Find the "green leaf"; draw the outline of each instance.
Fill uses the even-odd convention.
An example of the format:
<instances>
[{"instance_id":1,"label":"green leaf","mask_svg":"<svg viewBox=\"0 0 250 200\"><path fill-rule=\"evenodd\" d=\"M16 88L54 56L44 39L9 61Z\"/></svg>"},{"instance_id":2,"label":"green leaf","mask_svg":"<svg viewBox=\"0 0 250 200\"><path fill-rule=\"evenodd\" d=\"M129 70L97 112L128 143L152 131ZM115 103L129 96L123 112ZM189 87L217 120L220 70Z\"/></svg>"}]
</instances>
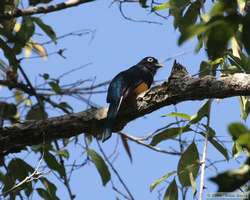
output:
<instances>
[{"instance_id":1,"label":"green leaf","mask_svg":"<svg viewBox=\"0 0 250 200\"><path fill-rule=\"evenodd\" d=\"M50 169L55 170L59 174L61 178L64 177L65 177L66 173L65 174L65 169L57 160L55 156L48 152L45 152L44 155L44 160Z\"/></svg>"},{"instance_id":2,"label":"green leaf","mask_svg":"<svg viewBox=\"0 0 250 200\"><path fill-rule=\"evenodd\" d=\"M209 75L211 75L212 67L213 66L209 65L211 64L205 61L202 61L200 65L199 76L199 77L203 77Z\"/></svg>"},{"instance_id":3,"label":"green leaf","mask_svg":"<svg viewBox=\"0 0 250 200\"><path fill-rule=\"evenodd\" d=\"M242 69L243 68L245 72L249 74L250 72L250 60L249 56L245 55L242 51L239 51L241 61L242 65Z\"/></svg>"},{"instance_id":4,"label":"green leaf","mask_svg":"<svg viewBox=\"0 0 250 200\"><path fill-rule=\"evenodd\" d=\"M192 172L189 172L189 179L191 184L193 196L194 198L197 192L196 187L196 183L193 175Z\"/></svg>"},{"instance_id":5,"label":"green leaf","mask_svg":"<svg viewBox=\"0 0 250 200\"><path fill-rule=\"evenodd\" d=\"M224 62L224 61L223 57L218 57L220 58L217 58L209 62L212 67L216 65L223 64Z\"/></svg>"},{"instance_id":6,"label":"green leaf","mask_svg":"<svg viewBox=\"0 0 250 200\"><path fill-rule=\"evenodd\" d=\"M165 117L169 116L172 117L176 117L181 118L187 120L191 120L191 116L187 114L183 113L172 112L170 113L162 116Z\"/></svg>"},{"instance_id":7,"label":"green leaf","mask_svg":"<svg viewBox=\"0 0 250 200\"><path fill-rule=\"evenodd\" d=\"M231 14L231 15L236 13L237 11L238 5L236 4L240 1L227 1L223 0L221 1L217 1L212 4L214 4L210 12L209 11L209 16L213 17L214 16L222 16L225 14L223 13Z\"/></svg>"},{"instance_id":8,"label":"green leaf","mask_svg":"<svg viewBox=\"0 0 250 200\"><path fill-rule=\"evenodd\" d=\"M17 158L11 160L8 166L8 170L7 179L19 180L17 181L20 182L22 181L32 173L33 173L34 169L34 168L27 163L22 160L22 159ZM28 196L33 192L32 183L30 182L26 182L25 184L18 188L18 190L24 190L26 195ZM15 185L13 184L11 187L12 187Z\"/></svg>"},{"instance_id":9,"label":"green leaf","mask_svg":"<svg viewBox=\"0 0 250 200\"><path fill-rule=\"evenodd\" d=\"M230 52L226 55L228 55L228 59L231 65L235 66L241 71L242 70L243 72L243 68L241 59L235 56L231 53Z\"/></svg>"},{"instance_id":10,"label":"green leaf","mask_svg":"<svg viewBox=\"0 0 250 200\"><path fill-rule=\"evenodd\" d=\"M233 122L235 123L231 123L228 127L228 130L232 137L234 141L238 139L240 135L248 133L249 131L247 127L241 123L237 122Z\"/></svg>"},{"instance_id":11,"label":"green leaf","mask_svg":"<svg viewBox=\"0 0 250 200\"><path fill-rule=\"evenodd\" d=\"M249 153L250 153L250 133L248 133L240 135L238 139L236 140L238 144L244 148L246 148Z\"/></svg>"},{"instance_id":12,"label":"green leaf","mask_svg":"<svg viewBox=\"0 0 250 200\"><path fill-rule=\"evenodd\" d=\"M45 79L43 80L48 80L50 77L48 73L45 73L41 76Z\"/></svg>"},{"instance_id":13,"label":"green leaf","mask_svg":"<svg viewBox=\"0 0 250 200\"><path fill-rule=\"evenodd\" d=\"M223 146L217 141L213 138L211 138L209 137L208 139L211 144L225 157L227 161L229 160L229 156L226 148Z\"/></svg>"},{"instance_id":14,"label":"green leaf","mask_svg":"<svg viewBox=\"0 0 250 200\"><path fill-rule=\"evenodd\" d=\"M45 196L46 195L48 197L50 198L48 199L55 200L59 200L59 199L56 195L57 187L51 182L47 179L45 178L41 178L39 179L44 186L46 190Z\"/></svg>"},{"instance_id":15,"label":"green leaf","mask_svg":"<svg viewBox=\"0 0 250 200\"><path fill-rule=\"evenodd\" d=\"M62 92L61 88L58 83L58 81L50 81L49 83L50 87L54 90L55 93L61 93Z\"/></svg>"},{"instance_id":16,"label":"green leaf","mask_svg":"<svg viewBox=\"0 0 250 200\"><path fill-rule=\"evenodd\" d=\"M17 113L17 109L15 104L9 103L4 102L0 101L0 115L2 119L10 119L14 117Z\"/></svg>"},{"instance_id":17,"label":"green leaf","mask_svg":"<svg viewBox=\"0 0 250 200\"><path fill-rule=\"evenodd\" d=\"M226 148L215 139L213 139L215 138L210 136L209 135L208 140L223 156L227 161L229 160L229 156ZM199 133L203 136L206 137L206 134L204 133Z\"/></svg>"},{"instance_id":18,"label":"green leaf","mask_svg":"<svg viewBox=\"0 0 250 200\"><path fill-rule=\"evenodd\" d=\"M53 0L29 0L29 4L33 6L35 6L41 3L47 4L48 3L52 1Z\"/></svg>"},{"instance_id":19,"label":"green leaf","mask_svg":"<svg viewBox=\"0 0 250 200\"><path fill-rule=\"evenodd\" d=\"M132 163L133 160L131 150L128 142L128 138L124 135L119 135L121 136L121 140L126 153L127 153L127 154L129 158L131 163Z\"/></svg>"},{"instance_id":20,"label":"green leaf","mask_svg":"<svg viewBox=\"0 0 250 200\"><path fill-rule=\"evenodd\" d=\"M181 156L180 160L179 160L177 173L179 178L179 180L183 187L184 186L190 186L191 184L190 177L190 173L192 173L194 180L195 180L198 174L199 168L199 155L198 150L194 142L193 141L190 145Z\"/></svg>"},{"instance_id":21,"label":"green leaf","mask_svg":"<svg viewBox=\"0 0 250 200\"><path fill-rule=\"evenodd\" d=\"M47 113L44 109L40 107L41 106L37 104L33 106L32 106L30 110L28 112L26 116L26 120L43 120L48 118L48 114Z\"/></svg>"},{"instance_id":22,"label":"green leaf","mask_svg":"<svg viewBox=\"0 0 250 200\"><path fill-rule=\"evenodd\" d=\"M193 3L191 3L184 15L185 16L181 17L179 24L179 27L181 32L192 25L194 25L196 23L198 16L200 12L201 5L200 1L196 1Z\"/></svg>"},{"instance_id":23,"label":"green leaf","mask_svg":"<svg viewBox=\"0 0 250 200\"><path fill-rule=\"evenodd\" d=\"M14 51L9 47L5 41L1 39L1 36L0 39L0 47L3 51L4 55L8 60L10 66L12 66L14 71L17 70L17 69L19 66L20 65L18 60L17 59Z\"/></svg>"},{"instance_id":24,"label":"green leaf","mask_svg":"<svg viewBox=\"0 0 250 200\"><path fill-rule=\"evenodd\" d=\"M186 28L184 32L182 32L180 37L178 41L179 46L180 45L182 44L189 39L190 39L196 36L196 35L198 36L209 29L210 27L211 29L211 25L205 23L201 23L201 24L191 26Z\"/></svg>"},{"instance_id":25,"label":"green leaf","mask_svg":"<svg viewBox=\"0 0 250 200\"><path fill-rule=\"evenodd\" d=\"M216 134L215 130L211 127L203 124L201 124L205 129L209 136L210 137L214 137ZM200 133L203 134L204 134L205 133ZM203 135L203 136L204 136L205 135Z\"/></svg>"},{"instance_id":26,"label":"green leaf","mask_svg":"<svg viewBox=\"0 0 250 200\"><path fill-rule=\"evenodd\" d=\"M49 192L42 188L37 188L37 190L36 188L37 192L42 199L47 200L53 200L50 196Z\"/></svg>"},{"instance_id":27,"label":"green leaf","mask_svg":"<svg viewBox=\"0 0 250 200\"><path fill-rule=\"evenodd\" d=\"M244 18L243 22L242 37L242 41L246 50L249 56L250 54L250 37L249 39L250 31L250 14L248 11L246 15Z\"/></svg>"},{"instance_id":28,"label":"green leaf","mask_svg":"<svg viewBox=\"0 0 250 200\"><path fill-rule=\"evenodd\" d=\"M158 11L166 9L171 7L171 6L170 2L167 2L163 3L159 5L153 7L153 11Z\"/></svg>"},{"instance_id":29,"label":"green leaf","mask_svg":"<svg viewBox=\"0 0 250 200\"><path fill-rule=\"evenodd\" d=\"M202 35L203 34L197 36L198 42L195 48L195 52L198 53L200 51L204 44L205 38L204 34Z\"/></svg>"},{"instance_id":30,"label":"green leaf","mask_svg":"<svg viewBox=\"0 0 250 200\"><path fill-rule=\"evenodd\" d=\"M214 16L222 15L224 11L224 6L222 1L219 1L215 3L214 4L209 14L209 16L213 17Z\"/></svg>"},{"instance_id":31,"label":"green leaf","mask_svg":"<svg viewBox=\"0 0 250 200\"><path fill-rule=\"evenodd\" d=\"M182 33L180 37L178 42L179 44L180 45L187 40L193 38L194 36L198 36L205 32L208 37L207 43L208 51L208 55L214 59L214 58L221 57L221 54L224 53L224 49L226 48L229 40L238 29L239 17L235 16L229 16L227 17L214 17L209 20L209 22L205 23L203 22L199 24L187 27ZM223 50L220 54L219 50ZM218 42L217 46L216 47L216 42ZM224 31L226 30L227 32Z\"/></svg>"},{"instance_id":32,"label":"green leaf","mask_svg":"<svg viewBox=\"0 0 250 200\"><path fill-rule=\"evenodd\" d=\"M236 140L233 144L232 150L232 154L234 158L236 158L241 154L239 153L243 152L243 149L241 145L240 146Z\"/></svg>"},{"instance_id":33,"label":"green leaf","mask_svg":"<svg viewBox=\"0 0 250 200\"><path fill-rule=\"evenodd\" d=\"M240 109L241 113L240 115L243 120L246 120L249 114L250 110L250 103L249 98L244 96L241 96L239 97L240 101Z\"/></svg>"},{"instance_id":34,"label":"green leaf","mask_svg":"<svg viewBox=\"0 0 250 200\"><path fill-rule=\"evenodd\" d=\"M244 71L245 72L248 74L250 73L250 60L248 56L246 55L241 51L239 51L240 58L239 58L235 56L230 52L227 53L229 62L233 65L237 66L238 67L240 72Z\"/></svg>"},{"instance_id":35,"label":"green leaf","mask_svg":"<svg viewBox=\"0 0 250 200\"><path fill-rule=\"evenodd\" d=\"M0 171L0 181L3 183L5 179L5 175Z\"/></svg>"},{"instance_id":36,"label":"green leaf","mask_svg":"<svg viewBox=\"0 0 250 200\"><path fill-rule=\"evenodd\" d=\"M34 170L34 168L32 167L27 163L22 160L23 159L15 158L17 159L12 159L9 164L8 167L8 169L12 175L15 179L21 181L26 178L29 174L30 172L31 174Z\"/></svg>"},{"instance_id":37,"label":"green leaf","mask_svg":"<svg viewBox=\"0 0 250 200\"><path fill-rule=\"evenodd\" d=\"M164 198L162 199L167 200L178 200L178 190L177 185L175 179L174 179L168 187L164 195Z\"/></svg>"},{"instance_id":38,"label":"green leaf","mask_svg":"<svg viewBox=\"0 0 250 200\"><path fill-rule=\"evenodd\" d=\"M70 139L69 138L65 138L61 141L63 142L63 146L65 147L70 143ZM86 137L86 136L85 135L85 137Z\"/></svg>"},{"instance_id":39,"label":"green leaf","mask_svg":"<svg viewBox=\"0 0 250 200\"><path fill-rule=\"evenodd\" d=\"M227 49L228 43L231 38L235 32L236 31L232 23L227 22L229 21L224 20L220 20L218 24L215 26L211 27L211 28L208 33L207 46L207 53L210 59L214 60L214 59L218 58L223 57L225 52Z\"/></svg>"},{"instance_id":40,"label":"green leaf","mask_svg":"<svg viewBox=\"0 0 250 200\"><path fill-rule=\"evenodd\" d=\"M38 152L48 151L52 151L53 150L53 146L49 143L47 143L45 144L32 145L31 147L31 150L37 153Z\"/></svg>"},{"instance_id":41,"label":"green leaf","mask_svg":"<svg viewBox=\"0 0 250 200\"><path fill-rule=\"evenodd\" d=\"M174 18L174 28L176 29L178 26L180 30L185 26L183 20L184 19L183 15L183 11L187 9L185 8L191 3L190 0L170 0L170 1L163 3L154 7L153 6L153 11L158 11L162 10L169 9L169 14L173 16Z\"/></svg>"},{"instance_id":42,"label":"green leaf","mask_svg":"<svg viewBox=\"0 0 250 200\"><path fill-rule=\"evenodd\" d=\"M211 103L209 99L208 101L206 101L195 115L192 116L190 121L189 124L194 124L200 121L203 117L207 117L209 113L210 109L210 105Z\"/></svg>"},{"instance_id":43,"label":"green leaf","mask_svg":"<svg viewBox=\"0 0 250 200\"><path fill-rule=\"evenodd\" d=\"M174 21L173 24L175 29L180 28L181 21L183 17L182 15L183 11L183 10L179 8L174 8L172 5L171 8L169 10L169 14L173 16L174 17Z\"/></svg>"},{"instance_id":44,"label":"green leaf","mask_svg":"<svg viewBox=\"0 0 250 200\"><path fill-rule=\"evenodd\" d=\"M30 39L34 33L35 29L33 22L30 17L23 17L22 25L21 26L20 30L16 33L14 43L13 52L16 54L20 54L22 49L25 45Z\"/></svg>"},{"instance_id":45,"label":"green leaf","mask_svg":"<svg viewBox=\"0 0 250 200\"><path fill-rule=\"evenodd\" d=\"M66 149L62 150L56 151L56 154L63 157L67 159L69 158L69 154L68 150L64 150Z\"/></svg>"},{"instance_id":46,"label":"green leaf","mask_svg":"<svg viewBox=\"0 0 250 200\"><path fill-rule=\"evenodd\" d=\"M225 62L221 65L220 64L221 70L221 72L224 74L229 74L240 73L244 71L236 65L232 65ZM228 58L228 60L232 60L229 58ZM230 61L228 62L232 63Z\"/></svg>"},{"instance_id":47,"label":"green leaf","mask_svg":"<svg viewBox=\"0 0 250 200\"><path fill-rule=\"evenodd\" d=\"M153 136L153 138L150 144L150 145L154 146L165 140L167 140L173 138L174 138L179 135L185 132L191 131L192 130L188 127L186 126L184 127L178 127L172 128L168 128L157 134Z\"/></svg>"},{"instance_id":48,"label":"green leaf","mask_svg":"<svg viewBox=\"0 0 250 200\"><path fill-rule=\"evenodd\" d=\"M232 65L228 65L224 64L223 66L227 66L224 68L222 68L222 72L225 74L229 74L240 73L243 71L239 68L237 67L239 66Z\"/></svg>"},{"instance_id":49,"label":"green leaf","mask_svg":"<svg viewBox=\"0 0 250 200\"><path fill-rule=\"evenodd\" d=\"M4 177L4 182L3 187L1 191L2 193L6 193L5 195L3 196L7 196L8 194L6 192L8 191L15 185L16 181L12 176L12 175L11 173L7 173ZM13 192L13 194L10 194L10 195L15 197L16 193L17 192Z\"/></svg>"},{"instance_id":50,"label":"green leaf","mask_svg":"<svg viewBox=\"0 0 250 200\"><path fill-rule=\"evenodd\" d=\"M98 153L91 149L88 149L87 152L90 157L92 161L95 165L101 177L103 185L105 186L110 180L111 176L108 168L105 162L102 158Z\"/></svg>"},{"instance_id":51,"label":"green leaf","mask_svg":"<svg viewBox=\"0 0 250 200\"><path fill-rule=\"evenodd\" d=\"M68 110L69 112L73 112L73 108L66 102L60 102L58 105L58 107Z\"/></svg>"},{"instance_id":52,"label":"green leaf","mask_svg":"<svg viewBox=\"0 0 250 200\"><path fill-rule=\"evenodd\" d=\"M154 181L150 186L150 192L151 192L160 184L166 180L171 176L177 172L175 171L171 171L173 172L170 172L166 174L160 178Z\"/></svg>"},{"instance_id":53,"label":"green leaf","mask_svg":"<svg viewBox=\"0 0 250 200\"><path fill-rule=\"evenodd\" d=\"M44 23L41 18L36 17L32 17L33 21L45 32L43 33L46 33L48 37L50 37L52 41L56 44L57 42L57 40L56 42L57 38L56 34L52 28L52 27Z\"/></svg>"},{"instance_id":54,"label":"green leaf","mask_svg":"<svg viewBox=\"0 0 250 200\"><path fill-rule=\"evenodd\" d=\"M178 9L181 9L187 6L190 2L190 0L170 0L171 6Z\"/></svg>"},{"instance_id":55,"label":"green leaf","mask_svg":"<svg viewBox=\"0 0 250 200\"><path fill-rule=\"evenodd\" d=\"M147 3L147 0L139 0L139 2L141 6L141 7L146 8L148 7L146 3Z\"/></svg>"},{"instance_id":56,"label":"green leaf","mask_svg":"<svg viewBox=\"0 0 250 200\"><path fill-rule=\"evenodd\" d=\"M240 187L246 184L250 179L250 158L248 157L247 161L241 167L237 169L229 170L217 175L216 177L210 178L210 180L217 184L219 188L218 191L219 192L232 192L238 189L240 189Z\"/></svg>"}]
</instances>

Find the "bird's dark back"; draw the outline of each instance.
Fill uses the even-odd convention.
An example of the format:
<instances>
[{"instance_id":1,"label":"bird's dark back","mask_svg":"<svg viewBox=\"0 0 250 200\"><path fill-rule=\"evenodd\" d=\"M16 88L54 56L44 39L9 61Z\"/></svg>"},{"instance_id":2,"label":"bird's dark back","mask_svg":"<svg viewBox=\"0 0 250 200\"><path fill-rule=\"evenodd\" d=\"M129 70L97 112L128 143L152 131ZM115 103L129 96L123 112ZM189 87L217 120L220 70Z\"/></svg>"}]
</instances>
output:
<instances>
[{"instance_id":1,"label":"bird's dark back","mask_svg":"<svg viewBox=\"0 0 250 200\"><path fill-rule=\"evenodd\" d=\"M121 72L114 77L111 82L108 89L107 102L111 102L116 99L120 97L128 88L134 88L140 84L140 83L144 82L150 87L153 81L153 77L155 73L148 70L145 66L140 65L136 65L134 66Z\"/></svg>"}]
</instances>

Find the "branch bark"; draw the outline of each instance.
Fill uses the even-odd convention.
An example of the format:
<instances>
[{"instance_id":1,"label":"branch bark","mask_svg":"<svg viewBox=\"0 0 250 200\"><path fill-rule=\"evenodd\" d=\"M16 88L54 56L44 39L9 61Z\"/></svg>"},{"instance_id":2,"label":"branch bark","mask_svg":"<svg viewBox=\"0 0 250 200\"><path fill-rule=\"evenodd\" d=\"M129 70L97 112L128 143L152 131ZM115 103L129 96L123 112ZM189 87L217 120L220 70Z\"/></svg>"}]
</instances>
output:
<instances>
[{"instance_id":1,"label":"branch bark","mask_svg":"<svg viewBox=\"0 0 250 200\"><path fill-rule=\"evenodd\" d=\"M58 11L72 7L78 6L78 5L93 1L95 0L71 0L53 5L44 6L32 7L25 9L16 9L10 12L2 14L0 14L0 19L10 19L23 16L29 16L37 14L44 14L53 12Z\"/></svg>"},{"instance_id":2,"label":"branch bark","mask_svg":"<svg viewBox=\"0 0 250 200\"><path fill-rule=\"evenodd\" d=\"M224 98L236 96L246 96L250 95L250 75L248 74L239 73L223 77L217 79L211 76L206 76L201 78L189 76L184 67L179 64L175 63L171 74L168 80L162 84L156 86L144 93L138 96L133 106L126 107L121 110L117 118L117 120L113 129L114 132L120 131L126 124L135 119L143 116L165 106L179 103L184 101L195 100L201 100L209 98ZM106 118L107 108L92 108L82 112L70 114L39 121L26 121L18 126L6 127L0 130L0 153L5 155L9 153L15 152L25 148L26 146L38 144L62 138L67 138L81 134L81 133L88 134L95 136L102 134L102 128Z\"/></svg>"}]
</instances>

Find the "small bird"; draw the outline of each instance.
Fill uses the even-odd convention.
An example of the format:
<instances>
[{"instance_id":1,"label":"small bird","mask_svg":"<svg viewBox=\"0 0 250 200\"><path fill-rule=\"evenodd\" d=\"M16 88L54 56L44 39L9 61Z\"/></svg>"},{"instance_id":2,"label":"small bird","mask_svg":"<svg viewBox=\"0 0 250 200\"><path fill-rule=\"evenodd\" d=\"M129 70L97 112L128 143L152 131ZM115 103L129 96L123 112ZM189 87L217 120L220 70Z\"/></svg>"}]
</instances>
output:
<instances>
[{"instance_id":1,"label":"small bird","mask_svg":"<svg viewBox=\"0 0 250 200\"><path fill-rule=\"evenodd\" d=\"M153 57L145 57L137 64L126 70L121 72L114 77L111 82L108 89L107 98L107 103L110 103L109 107L102 137L103 142L110 138L112 134L112 129L117 115L122 104L127 98L132 96L136 97L141 93L149 89L153 81L154 77L156 73L159 68L163 67L163 65L159 64L158 60Z\"/></svg>"}]
</instances>

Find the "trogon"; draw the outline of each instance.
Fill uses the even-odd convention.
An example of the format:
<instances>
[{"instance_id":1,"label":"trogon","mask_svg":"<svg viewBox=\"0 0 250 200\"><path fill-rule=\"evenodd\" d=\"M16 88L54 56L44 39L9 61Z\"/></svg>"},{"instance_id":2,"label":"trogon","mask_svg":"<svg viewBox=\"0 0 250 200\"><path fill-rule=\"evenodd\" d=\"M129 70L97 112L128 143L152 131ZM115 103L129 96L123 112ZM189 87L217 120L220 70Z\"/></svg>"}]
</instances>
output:
<instances>
[{"instance_id":1,"label":"trogon","mask_svg":"<svg viewBox=\"0 0 250 200\"><path fill-rule=\"evenodd\" d=\"M112 133L112 130L116 117L123 102L125 102L127 98L132 96L136 97L139 94L149 89L153 81L155 75L158 69L162 66L155 57L145 57L137 64L126 70L119 73L112 79L108 88L107 97L107 101L110 105L108 110L106 122L104 126L104 129L102 137L103 142L110 138Z\"/></svg>"}]
</instances>

